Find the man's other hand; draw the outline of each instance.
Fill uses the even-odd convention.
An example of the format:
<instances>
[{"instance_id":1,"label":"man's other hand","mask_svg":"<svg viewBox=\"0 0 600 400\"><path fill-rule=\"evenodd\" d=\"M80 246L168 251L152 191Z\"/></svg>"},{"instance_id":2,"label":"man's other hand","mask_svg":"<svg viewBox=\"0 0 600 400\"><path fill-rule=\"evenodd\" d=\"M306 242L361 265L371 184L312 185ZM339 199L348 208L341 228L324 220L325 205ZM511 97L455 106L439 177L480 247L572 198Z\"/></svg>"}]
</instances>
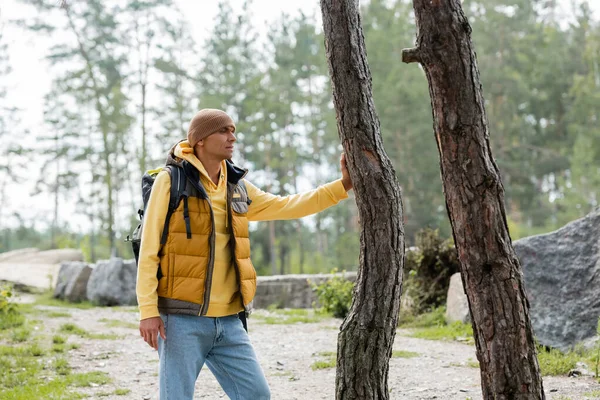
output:
<instances>
[{"instance_id":1,"label":"man's other hand","mask_svg":"<svg viewBox=\"0 0 600 400\"><path fill-rule=\"evenodd\" d=\"M341 156L340 163L342 175L342 182L345 189L347 191L351 190L353 187L352 181L349 174L347 167L346 158L345 153L342 153Z\"/></svg>"},{"instance_id":2,"label":"man's other hand","mask_svg":"<svg viewBox=\"0 0 600 400\"><path fill-rule=\"evenodd\" d=\"M158 334L160 333L161 338L166 341L166 336L164 324L160 317L153 317L147 319L141 320L139 327L140 334L148 344L156 350L158 350Z\"/></svg>"}]
</instances>

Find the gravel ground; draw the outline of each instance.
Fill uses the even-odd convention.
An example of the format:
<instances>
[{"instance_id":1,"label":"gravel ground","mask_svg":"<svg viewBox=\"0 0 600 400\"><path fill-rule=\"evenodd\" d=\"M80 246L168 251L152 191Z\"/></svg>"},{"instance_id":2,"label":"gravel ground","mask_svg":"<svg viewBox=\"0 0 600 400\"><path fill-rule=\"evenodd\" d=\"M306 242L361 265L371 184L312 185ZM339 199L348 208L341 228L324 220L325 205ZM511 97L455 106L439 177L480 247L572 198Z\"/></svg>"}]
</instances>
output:
<instances>
[{"instance_id":1,"label":"gravel ground","mask_svg":"<svg viewBox=\"0 0 600 400\"><path fill-rule=\"evenodd\" d=\"M69 336L67 343L78 343L81 347L69 351L67 356L74 372L104 371L113 379L110 384L79 390L88 394L93 399L118 400L127 399L152 400L157 399L158 354L142 340L137 330L137 314L135 308L98 308L85 310L38 306L46 311L67 311L71 316L48 318L44 314L34 317L42 321L41 328L49 334L67 321L76 324L91 333L117 334L119 338L115 340L82 338L74 335ZM264 322L269 311L258 309L250 320L250 335L271 388L273 399L334 399L335 368L313 370L311 366L315 361L328 359L324 352L335 352L340 320L326 319L319 322L271 325ZM413 400L422 399L467 400L482 399L480 385L479 370L471 366L476 359L474 346L460 343L424 340L409 337L410 331L398 329L393 350L404 350L417 353L416 357L408 358L394 357L390 360L389 379L390 398ZM600 385L592 377L544 377L544 385L548 399L563 400L600 399L591 392L600 393ZM196 399L218 399L227 398L208 369L203 368L196 385ZM114 394L116 389L129 389L129 394L119 396Z\"/></svg>"}]
</instances>

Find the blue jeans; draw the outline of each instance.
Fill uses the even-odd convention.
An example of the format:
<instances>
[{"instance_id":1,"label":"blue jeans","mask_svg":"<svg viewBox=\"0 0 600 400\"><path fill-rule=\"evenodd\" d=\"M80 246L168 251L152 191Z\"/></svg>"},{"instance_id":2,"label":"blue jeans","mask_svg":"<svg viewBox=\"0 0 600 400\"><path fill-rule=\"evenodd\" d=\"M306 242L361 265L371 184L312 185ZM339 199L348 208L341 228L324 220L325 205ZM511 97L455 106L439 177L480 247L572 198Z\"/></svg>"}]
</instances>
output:
<instances>
[{"instance_id":1,"label":"blue jeans","mask_svg":"<svg viewBox=\"0 0 600 400\"><path fill-rule=\"evenodd\" d=\"M159 374L160 400L193 400L195 382L204 364L206 364L230 399L240 400L245 399L270 399L270 390L246 331L237 315L216 318L171 314L162 314L167 339L163 341L159 336Z\"/></svg>"}]
</instances>

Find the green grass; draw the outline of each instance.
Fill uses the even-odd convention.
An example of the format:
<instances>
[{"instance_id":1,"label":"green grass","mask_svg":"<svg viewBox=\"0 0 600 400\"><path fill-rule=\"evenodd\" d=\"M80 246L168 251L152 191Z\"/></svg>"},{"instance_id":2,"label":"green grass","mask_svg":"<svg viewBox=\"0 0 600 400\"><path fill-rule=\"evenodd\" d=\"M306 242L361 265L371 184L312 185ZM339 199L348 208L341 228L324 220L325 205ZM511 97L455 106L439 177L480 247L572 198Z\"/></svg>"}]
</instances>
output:
<instances>
[{"instance_id":1,"label":"green grass","mask_svg":"<svg viewBox=\"0 0 600 400\"><path fill-rule=\"evenodd\" d=\"M410 336L417 338L432 340L457 340L469 343L474 343L472 330L472 326L469 324L465 324L458 322L448 325L442 325L434 327L418 328L413 331Z\"/></svg>"},{"instance_id":2,"label":"green grass","mask_svg":"<svg viewBox=\"0 0 600 400\"><path fill-rule=\"evenodd\" d=\"M335 357L337 356L337 352L327 351L322 352L316 353L317 356L324 357Z\"/></svg>"},{"instance_id":3,"label":"green grass","mask_svg":"<svg viewBox=\"0 0 600 400\"><path fill-rule=\"evenodd\" d=\"M131 391L130 389L117 388L114 392L115 395L120 396L124 396L128 395Z\"/></svg>"},{"instance_id":4,"label":"green grass","mask_svg":"<svg viewBox=\"0 0 600 400\"><path fill-rule=\"evenodd\" d=\"M397 351L393 351L392 356L394 358L412 358L417 357L421 354L414 352L402 350L395 350Z\"/></svg>"},{"instance_id":5,"label":"green grass","mask_svg":"<svg viewBox=\"0 0 600 400\"><path fill-rule=\"evenodd\" d=\"M442 306L435 309L430 312L418 315L406 314L400 314L398 326L402 328L423 328L434 327L446 324L445 315L445 307Z\"/></svg>"},{"instance_id":6,"label":"green grass","mask_svg":"<svg viewBox=\"0 0 600 400\"><path fill-rule=\"evenodd\" d=\"M317 360L311 364L311 369L314 370L333 368L336 366L336 361L337 353L335 352L328 351L324 352L321 352L314 355L326 358L323 360Z\"/></svg>"},{"instance_id":7,"label":"green grass","mask_svg":"<svg viewBox=\"0 0 600 400\"><path fill-rule=\"evenodd\" d=\"M547 376L567 375L571 369L575 368L575 364L585 358L585 355L575 351L571 351L564 353L556 349L547 350L541 346L538 349L538 360L542 374L542 375Z\"/></svg>"},{"instance_id":8,"label":"green grass","mask_svg":"<svg viewBox=\"0 0 600 400\"><path fill-rule=\"evenodd\" d=\"M69 318L73 315L67 312L50 312L46 314L47 317L52 318Z\"/></svg>"},{"instance_id":9,"label":"green grass","mask_svg":"<svg viewBox=\"0 0 600 400\"><path fill-rule=\"evenodd\" d=\"M479 368L479 363L476 361L470 360L465 363L450 363L449 365L453 367L460 367Z\"/></svg>"},{"instance_id":10,"label":"green grass","mask_svg":"<svg viewBox=\"0 0 600 400\"><path fill-rule=\"evenodd\" d=\"M120 327L132 329L138 329L140 324L131 322L112 319L108 319L104 318L99 320L101 322L105 323L107 326L112 327Z\"/></svg>"},{"instance_id":11,"label":"green grass","mask_svg":"<svg viewBox=\"0 0 600 400\"><path fill-rule=\"evenodd\" d=\"M333 359L324 360L320 360L316 361L311 364L311 369L314 370L333 368L336 366L336 360L332 358Z\"/></svg>"},{"instance_id":12,"label":"green grass","mask_svg":"<svg viewBox=\"0 0 600 400\"><path fill-rule=\"evenodd\" d=\"M68 361L64 358L55 358L52 364L53 369L60 375L66 375L70 374L71 368L69 365Z\"/></svg>"},{"instance_id":13,"label":"green grass","mask_svg":"<svg viewBox=\"0 0 600 400\"><path fill-rule=\"evenodd\" d=\"M281 324L310 323L317 323L331 317L330 314L315 312L315 310L305 309L279 309L272 307L269 310L269 314L276 314L274 315L269 315L253 314L253 318L261 319L263 323L272 325Z\"/></svg>"},{"instance_id":14,"label":"green grass","mask_svg":"<svg viewBox=\"0 0 600 400\"><path fill-rule=\"evenodd\" d=\"M65 345L63 344L54 344L53 346L52 344L51 351L54 353L58 353L60 354L65 352L66 350Z\"/></svg>"},{"instance_id":15,"label":"green grass","mask_svg":"<svg viewBox=\"0 0 600 400\"><path fill-rule=\"evenodd\" d=\"M11 332L11 341L13 342L20 343L25 342L30 338L31 334L31 330L29 327L25 326L21 326L20 328L14 329Z\"/></svg>"},{"instance_id":16,"label":"green grass","mask_svg":"<svg viewBox=\"0 0 600 400\"><path fill-rule=\"evenodd\" d=\"M90 339L103 340L117 340L121 338L122 336L115 334L111 333L109 334L105 334L101 333L101 334L92 333L88 333L85 337Z\"/></svg>"},{"instance_id":17,"label":"green grass","mask_svg":"<svg viewBox=\"0 0 600 400\"><path fill-rule=\"evenodd\" d=\"M67 308L84 309L88 309L95 308L95 305L88 301L83 302L79 303L72 303L58 299L53 298L53 291L47 291L37 296L35 301L33 305L39 305L56 307Z\"/></svg>"},{"instance_id":18,"label":"green grass","mask_svg":"<svg viewBox=\"0 0 600 400\"><path fill-rule=\"evenodd\" d=\"M66 343L66 339L64 336L58 335L54 335L52 338L52 343L55 344L62 344Z\"/></svg>"},{"instance_id":19,"label":"green grass","mask_svg":"<svg viewBox=\"0 0 600 400\"><path fill-rule=\"evenodd\" d=\"M115 334L90 333L83 329L72 323L65 323L60 326L59 330L61 333L77 335L83 338L93 339L110 340L115 340L120 338L120 336Z\"/></svg>"},{"instance_id":20,"label":"green grass","mask_svg":"<svg viewBox=\"0 0 600 400\"><path fill-rule=\"evenodd\" d=\"M593 391L584 393L584 396L589 397L596 398L600 398L600 390L595 390Z\"/></svg>"},{"instance_id":21,"label":"green grass","mask_svg":"<svg viewBox=\"0 0 600 400\"><path fill-rule=\"evenodd\" d=\"M60 375L49 381L39 378L30 380L28 386L16 386L11 388L3 389L0 385L0 397L4 400L19 400L42 399L71 400L87 398L88 396L76 392L73 388L82 387L90 387L93 385L104 385L110 382L110 378L104 373L98 372L92 372L90 373L84 373Z\"/></svg>"},{"instance_id":22,"label":"green grass","mask_svg":"<svg viewBox=\"0 0 600 400\"><path fill-rule=\"evenodd\" d=\"M66 344L66 334L75 334L87 337L101 336L106 337L111 335L92 335L73 324L63 324L59 329L65 336L51 330L48 335L32 334L33 328L39 330L42 325L41 321L32 320L31 316L46 315L44 311L34 312L35 308L29 305L21 310L18 306L11 309L14 311L0 313L0 325L2 329L2 339L11 338L11 343L6 345L0 345L0 400L24 400L35 399L62 400L81 399L89 396L77 392L77 387L91 387L106 384L111 381L105 373L97 372L82 374L73 373L68 361L62 354L68 349L77 348L78 344Z\"/></svg>"},{"instance_id":23,"label":"green grass","mask_svg":"<svg viewBox=\"0 0 600 400\"><path fill-rule=\"evenodd\" d=\"M472 329L471 325L458 322L447 324L445 320L445 307L438 307L430 312L415 316L413 315L402 315L399 320L399 328L412 329L410 336L418 338L433 340L457 340L469 343L474 343Z\"/></svg>"},{"instance_id":24,"label":"green grass","mask_svg":"<svg viewBox=\"0 0 600 400\"><path fill-rule=\"evenodd\" d=\"M111 380L107 373L96 371L94 372L75 374L70 375L69 384L78 387L91 387L95 385L103 385L107 384L111 382Z\"/></svg>"},{"instance_id":25,"label":"green grass","mask_svg":"<svg viewBox=\"0 0 600 400\"><path fill-rule=\"evenodd\" d=\"M25 318L22 314L10 312L6 313L0 313L0 331L7 330L13 328L22 326L25 322Z\"/></svg>"},{"instance_id":26,"label":"green grass","mask_svg":"<svg viewBox=\"0 0 600 400\"><path fill-rule=\"evenodd\" d=\"M60 326L59 331L63 333L72 334L78 335L84 337L89 333L83 329L72 323L65 323Z\"/></svg>"},{"instance_id":27,"label":"green grass","mask_svg":"<svg viewBox=\"0 0 600 400\"><path fill-rule=\"evenodd\" d=\"M294 376L292 371L278 371L273 373L272 372L271 376L283 377L287 377L290 378Z\"/></svg>"}]
</instances>

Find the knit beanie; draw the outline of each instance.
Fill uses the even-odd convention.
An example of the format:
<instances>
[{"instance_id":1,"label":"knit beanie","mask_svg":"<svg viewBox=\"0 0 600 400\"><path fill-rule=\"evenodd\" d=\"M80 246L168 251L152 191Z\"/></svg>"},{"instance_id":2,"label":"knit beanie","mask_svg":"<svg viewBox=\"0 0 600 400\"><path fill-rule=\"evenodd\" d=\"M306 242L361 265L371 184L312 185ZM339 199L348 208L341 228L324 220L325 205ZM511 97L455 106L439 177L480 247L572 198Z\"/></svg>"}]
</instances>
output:
<instances>
[{"instance_id":1,"label":"knit beanie","mask_svg":"<svg viewBox=\"0 0 600 400\"><path fill-rule=\"evenodd\" d=\"M216 109L201 109L192 119L188 129L187 138L189 143L192 148L200 141L223 128L229 126L233 127L235 132L235 125L230 116L223 111Z\"/></svg>"}]
</instances>

